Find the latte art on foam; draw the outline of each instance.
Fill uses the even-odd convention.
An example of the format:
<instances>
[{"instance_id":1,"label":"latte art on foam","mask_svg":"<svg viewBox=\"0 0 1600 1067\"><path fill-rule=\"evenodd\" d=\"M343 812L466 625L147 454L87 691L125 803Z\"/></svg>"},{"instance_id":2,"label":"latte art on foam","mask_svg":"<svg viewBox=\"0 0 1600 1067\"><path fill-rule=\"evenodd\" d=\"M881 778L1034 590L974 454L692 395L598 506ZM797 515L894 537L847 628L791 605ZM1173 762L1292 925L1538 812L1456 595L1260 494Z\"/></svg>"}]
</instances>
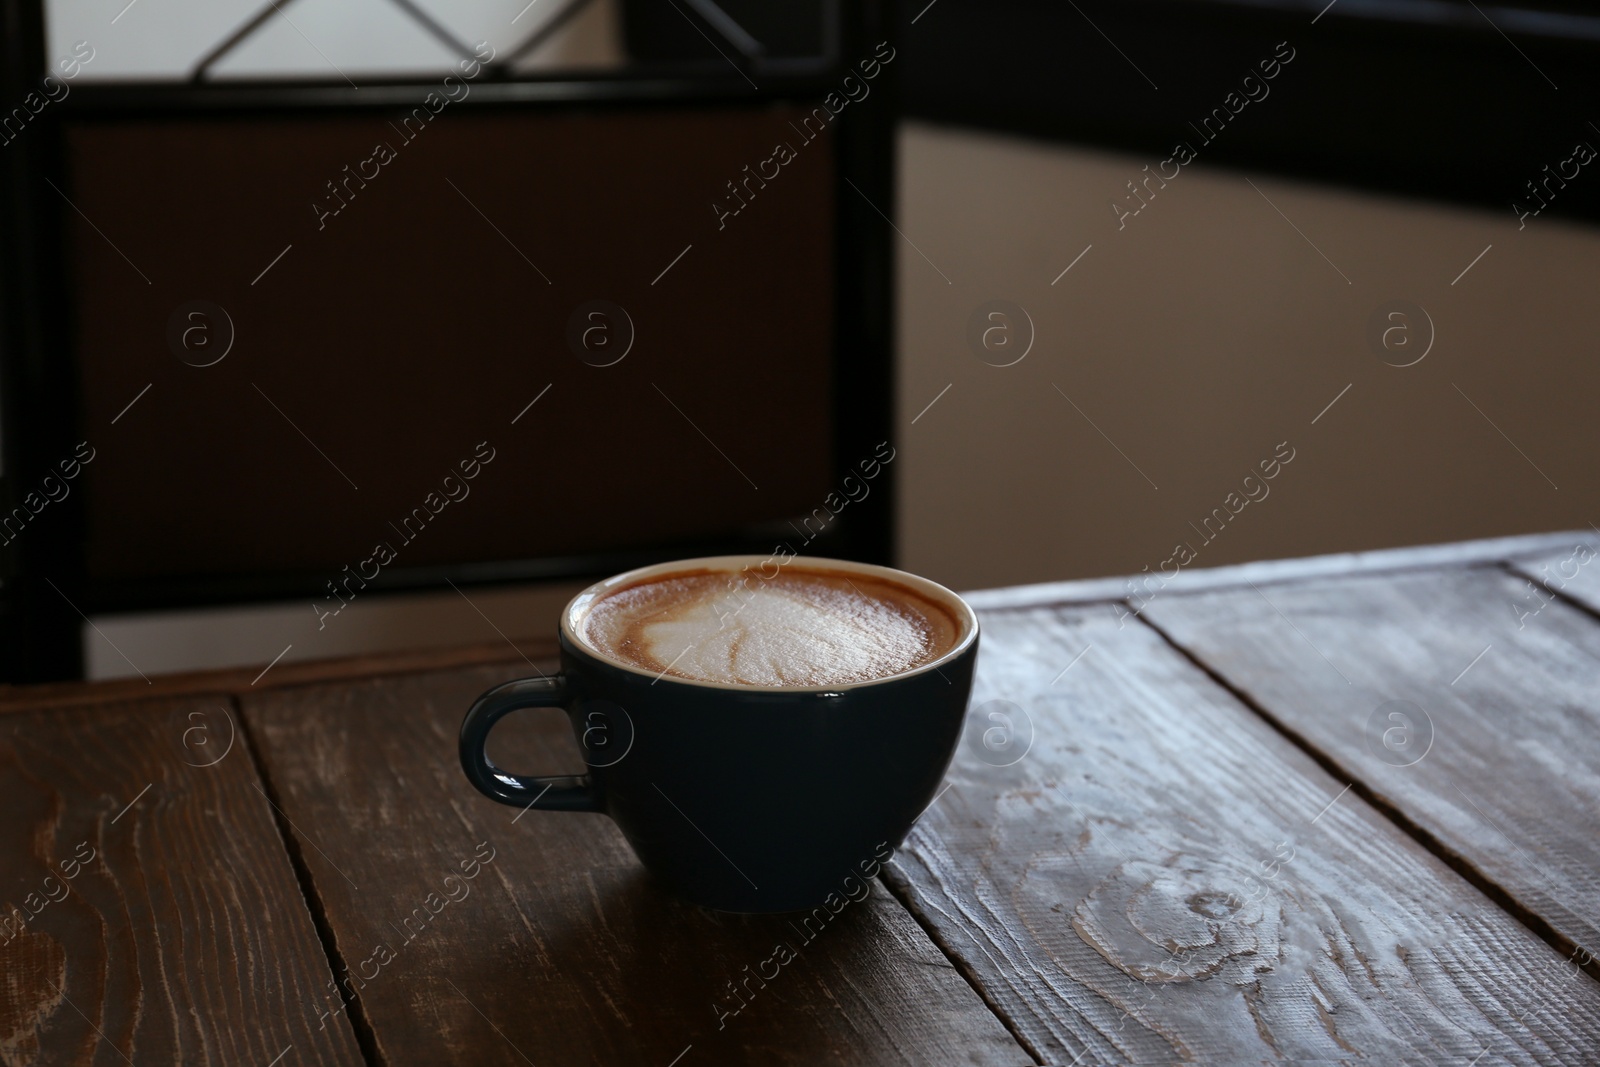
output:
<instances>
[{"instance_id":1,"label":"latte art on foam","mask_svg":"<svg viewBox=\"0 0 1600 1067\"><path fill-rule=\"evenodd\" d=\"M607 594L590 608L581 625L585 641L612 657L644 669L696 680L746 685L808 687L861 682L899 674L938 658L955 645L959 627L947 608L900 584L859 574L789 568L769 579L757 573L693 572L670 574Z\"/></svg>"}]
</instances>

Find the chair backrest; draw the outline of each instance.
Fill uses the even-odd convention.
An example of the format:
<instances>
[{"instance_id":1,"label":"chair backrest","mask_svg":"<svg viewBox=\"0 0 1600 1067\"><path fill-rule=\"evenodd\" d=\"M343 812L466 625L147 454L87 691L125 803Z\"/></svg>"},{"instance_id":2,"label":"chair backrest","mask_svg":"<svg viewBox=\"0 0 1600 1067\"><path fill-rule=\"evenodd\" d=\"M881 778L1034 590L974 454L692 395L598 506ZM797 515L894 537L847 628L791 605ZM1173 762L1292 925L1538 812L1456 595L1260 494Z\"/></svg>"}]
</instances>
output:
<instances>
[{"instance_id":1,"label":"chair backrest","mask_svg":"<svg viewBox=\"0 0 1600 1067\"><path fill-rule=\"evenodd\" d=\"M5 207L3 378L4 452L4 675L12 681L74 676L82 668L77 636L87 614L304 596L334 612L355 596L444 584L595 575L678 555L791 550L887 562L891 551L890 264L892 56L871 3L833 22L816 63L639 68L595 78L509 79L466 59L448 76L385 84L85 85L41 110L0 153ZM19 100L46 70L36 33L32 49L10 44L4 89Z\"/></svg>"}]
</instances>

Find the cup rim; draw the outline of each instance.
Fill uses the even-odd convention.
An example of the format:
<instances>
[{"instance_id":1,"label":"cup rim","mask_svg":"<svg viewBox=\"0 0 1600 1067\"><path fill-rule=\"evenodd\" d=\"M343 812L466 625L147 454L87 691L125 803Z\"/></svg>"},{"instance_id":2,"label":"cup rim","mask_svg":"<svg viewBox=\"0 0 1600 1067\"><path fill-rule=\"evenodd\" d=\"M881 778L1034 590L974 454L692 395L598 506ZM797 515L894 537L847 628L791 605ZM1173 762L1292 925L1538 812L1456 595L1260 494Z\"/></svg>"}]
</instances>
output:
<instances>
[{"instance_id":1,"label":"cup rim","mask_svg":"<svg viewBox=\"0 0 1600 1067\"><path fill-rule=\"evenodd\" d=\"M695 569L736 572L744 568L778 560L775 555L741 554L688 558L639 567L596 582L575 595L561 611L560 633L576 648L610 666L657 681L751 693L788 694L832 694L905 680L946 666L967 651L978 639L980 627L976 612L959 594L929 579L888 566L822 557L793 556L777 564L781 567L799 563L806 568L844 571L895 581L949 608L958 621L960 633L953 646L938 658L909 670L879 678L820 686L788 686L752 685L699 679L654 672L608 655L581 638L573 622L596 600L612 590L658 574Z\"/></svg>"}]
</instances>

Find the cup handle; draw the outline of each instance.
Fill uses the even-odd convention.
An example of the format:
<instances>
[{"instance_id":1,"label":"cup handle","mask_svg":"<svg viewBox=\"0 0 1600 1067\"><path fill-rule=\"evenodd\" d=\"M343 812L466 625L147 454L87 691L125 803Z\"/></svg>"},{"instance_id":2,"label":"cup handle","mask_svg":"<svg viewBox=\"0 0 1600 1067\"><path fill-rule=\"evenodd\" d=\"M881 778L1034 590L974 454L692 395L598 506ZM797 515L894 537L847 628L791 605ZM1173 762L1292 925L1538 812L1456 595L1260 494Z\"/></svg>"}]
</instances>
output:
<instances>
[{"instance_id":1,"label":"cup handle","mask_svg":"<svg viewBox=\"0 0 1600 1067\"><path fill-rule=\"evenodd\" d=\"M601 792L590 776L524 776L511 774L495 766L487 757L486 745L489 734L498 720L509 712L520 709L564 706L568 696L565 676L520 679L498 686L481 695L465 716L459 735L459 748L462 767L470 782L486 796L508 805L549 810L604 812Z\"/></svg>"}]
</instances>

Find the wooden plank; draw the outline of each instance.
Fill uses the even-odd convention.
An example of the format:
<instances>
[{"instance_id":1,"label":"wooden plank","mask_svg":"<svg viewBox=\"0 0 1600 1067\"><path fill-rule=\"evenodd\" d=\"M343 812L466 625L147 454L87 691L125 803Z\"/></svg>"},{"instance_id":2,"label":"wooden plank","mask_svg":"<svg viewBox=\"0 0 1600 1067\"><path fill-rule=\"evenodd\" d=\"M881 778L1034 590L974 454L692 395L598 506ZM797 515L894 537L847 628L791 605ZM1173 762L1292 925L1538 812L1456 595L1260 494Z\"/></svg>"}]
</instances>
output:
<instances>
[{"instance_id":1,"label":"wooden plank","mask_svg":"<svg viewBox=\"0 0 1600 1067\"><path fill-rule=\"evenodd\" d=\"M90 683L60 683L26 686L0 685L0 712L143 699L151 696L238 693L348 679L479 664L523 662L521 656L503 641L453 647L418 649L279 664L261 677L261 665L155 676L150 683L133 677ZM1335 574L1436 568L1450 564L1486 564L1564 549L1586 534L1580 531L1461 542L1184 570L1162 593L1303 580ZM1128 581L1143 581L1143 575L1060 582L975 591L962 594L979 609L1113 601L1128 596ZM555 640L548 637L519 638L516 646L536 661L553 654Z\"/></svg>"},{"instance_id":2,"label":"wooden plank","mask_svg":"<svg viewBox=\"0 0 1600 1067\"><path fill-rule=\"evenodd\" d=\"M519 639L514 647L504 641L438 648L417 649L282 663L263 673L267 660L256 666L156 675L148 681L138 678L31 685L0 685L0 714L51 707L68 707L170 696L238 694L333 681L482 664L525 663L524 654L534 660L551 657L557 645L554 636Z\"/></svg>"},{"instance_id":3,"label":"wooden plank","mask_svg":"<svg viewBox=\"0 0 1600 1067\"><path fill-rule=\"evenodd\" d=\"M1161 569L1166 560L1152 560L1146 573L1126 576L1043 583L962 593L965 599L979 610L1118 601L1133 596L1152 599L1187 592L1272 583L1293 582L1333 576L1493 564L1523 556L1538 555L1569 547L1584 532L1537 534L1286 559L1260 561L1216 567L1175 567L1176 577L1166 577Z\"/></svg>"},{"instance_id":4,"label":"wooden plank","mask_svg":"<svg viewBox=\"0 0 1600 1067\"><path fill-rule=\"evenodd\" d=\"M1600 777L1600 622L1569 605L1527 596L1527 582L1498 570L1451 570L1162 599L1145 616L1335 764L1342 774L1380 796L1527 910L1548 922L1564 941L1600 955Z\"/></svg>"},{"instance_id":5,"label":"wooden plank","mask_svg":"<svg viewBox=\"0 0 1600 1067\"><path fill-rule=\"evenodd\" d=\"M360 1052L351 1029L342 1022L322 1029L307 1005L330 979L329 967L242 734L230 738L231 714L211 700L167 700L12 715L0 723L0 935L0 1063L266 1064L283 1054L287 1064L359 1063Z\"/></svg>"},{"instance_id":6,"label":"wooden plank","mask_svg":"<svg viewBox=\"0 0 1600 1067\"><path fill-rule=\"evenodd\" d=\"M314 877L360 1012L384 1064L651 1064L804 1064L831 1062L926 1064L1024 1063L1027 1055L907 913L878 884L807 942L788 916L745 917L709 912L669 897L651 883L612 823L602 815L519 811L485 800L467 784L456 758L456 730L471 699L513 671L483 668L252 695L244 709ZM582 771L565 717L547 711L511 717L494 735L495 758L506 765L552 773ZM788 944L795 958L772 964L778 944ZM463 882L463 860L477 877Z\"/></svg>"},{"instance_id":7,"label":"wooden plank","mask_svg":"<svg viewBox=\"0 0 1600 1067\"><path fill-rule=\"evenodd\" d=\"M1595 531L1583 531L1560 544L1556 550L1514 560L1511 569L1526 578L1538 582L1547 589L1569 598L1600 615L1600 542L1594 535ZM1526 591L1521 598L1524 610L1532 610L1537 606L1539 593Z\"/></svg>"},{"instance_id":8,"label":"wooden plank","mask_svg":"<svg viewBox=\"0 0 1600 1067\"><path fill-rule=\"evenodd\" d=\"M90 683L59 683L26 686L0 685L0 712L142 699L154 696L235 693L415 671L434 671L454 666L522 662L521 656L503 641L453 647L418 649L279 664L261 677L261 665L155 676L149 684L138 678L126 678ZM1453 564L1485 564L1552 553L1558 561L1585 531L1574 531L1400 548L1184 570L1162 593L1303 580L1337 574L1436 568ZM1145 580L1141 575L1046 583L963 593L976 608L985 609L1115 601L1128 597L1128 582ZM554 653L553 637L519 638L516 646L536 661Z\"/></svg>"},{"instance_id":9,"label":"wooden plank","mask_svg":"<svg viewBox=\"0 0 1600 1067\"><path fill-rule=\"evenodd\" d=\"M1411 1062L1580 1063L1600 1044L1600 983L1569 971L1551 948L1405 835L1141 624L1123 627L1101 612L1032 609L986 613L972 727L953 768L949 790L923 818L890 870L900 889L1044 1062Z\"/></svg>"}]
</instances>

